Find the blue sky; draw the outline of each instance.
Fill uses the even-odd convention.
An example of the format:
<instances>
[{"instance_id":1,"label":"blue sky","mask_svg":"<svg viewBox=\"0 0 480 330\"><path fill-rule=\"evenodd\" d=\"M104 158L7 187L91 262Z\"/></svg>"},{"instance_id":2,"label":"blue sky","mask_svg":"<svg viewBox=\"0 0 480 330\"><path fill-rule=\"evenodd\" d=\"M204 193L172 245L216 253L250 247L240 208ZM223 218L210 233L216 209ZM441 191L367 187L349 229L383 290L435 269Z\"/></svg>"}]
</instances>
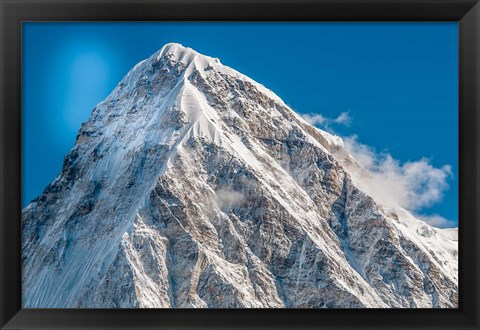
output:
<instances>
[{"instance_id":1,"label":"blue sky","mask_svg":"<svg viewBox=\"0 0 480 330\"><path fill-rule=\"evenodd\" d=\"M317 126L347 137L356 152L361 152L382 180L401 180L405 179L413 190L428 188L436 189L444 196L419 205L411 204L431 192L422 192L405 198L417 215L438 215L449 220L448 225L456 223L458 208L458 132L457 23L449 23L246 23L171 23L23 23L23 185L22 206L39 195L61 170L63 159L73 145L81 123L87 120L94 106L105 98L132 66L169 42L177 42L214 57L270 88L296 111L314 118L319 113L325 120L316 120ZM440 175L435 182L431 183L431 173ZM343 113L348 120L335 120ZM416 187L415 182L427 179Z\"/></svg>"}]
</instances>

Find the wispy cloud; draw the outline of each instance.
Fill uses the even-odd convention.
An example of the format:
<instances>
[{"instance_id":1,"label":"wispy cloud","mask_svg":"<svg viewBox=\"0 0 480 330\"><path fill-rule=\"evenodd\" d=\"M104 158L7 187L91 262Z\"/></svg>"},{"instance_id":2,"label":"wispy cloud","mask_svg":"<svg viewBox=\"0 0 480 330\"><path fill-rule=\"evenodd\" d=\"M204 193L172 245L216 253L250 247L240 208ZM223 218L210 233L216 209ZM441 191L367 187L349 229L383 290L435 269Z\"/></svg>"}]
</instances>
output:
<instances>
[{"instance_id":1,"label":"wispy cloud","mask_svg":"<svg viewBox=\"0 0 480 330\"><path fill-rule=\"evenodd\" d=\"M344 138L345 148L348 154L352 155L363 168L353 167L349 169L363 189L367 193L383 204L394 206L399 206L412 212L418 218L436 227L451 227L456 225L456 221L447 219L437 214L427 215L421 214L422 210L431 206L442 200L445 191L449 189L448 181L452 178L451 165L436 167L431 164L429 159L423 158L416 161L401 162L386 152L378 152L373 148L359 142L356 135ZM310 124L334 133L332 125L350 126L353 121L349 111L340 113L336 118L326 117L320 114L302 114L303 119Z\"/></svg>"},{"instance_id":2,"label":"wispy cloud","mask_svg":"<svg viewBox=\"0 0 480 330\"><path fill-rule=\"evenodd\" d=\"M350 125L352 121L352 117L351 117L349 112L342 112L338 117L334 119L334 122L338 124L343 124L341 125L349 126Z\"/></svg>"},{"instance_id":3,"label":"wispy cloud","mask_svg":"<svg viewBox=\"0 0 480 330\"><path fill-rule=\"evenodd\" d=\"M326 129L330 130L332 124L336 124L341 125L348 126L352 123L352 118L349 112L343 112L339 114L336 118L332 118L326 117L320 114L305 114L301 115L304 120L310 124L316 126L321 126Z\"/></svg>"},{"instance_id":4,"label":"wispy cloud","mask_svg":"<svg viewBox=\"0 0 480 330\"><path fill-rule=\"evenodd\" d=\"M327 118L320 114L301 114L302 118L308 123L315 126L319 125L323 125L327 122Z\"/></svg>"},{"instance_id":5,"label":"wispy cloud","mask_svg":"<svg viewBox=\"0 0 480 330\"><path fill-rule=\"evenodd\" d=\"M442 228L455 227L456 225L456 221L451 220L444 218L444 217L437 214L432 214L434 215L416 215L416 217L424 221L430 225L434 227Z\"/></svg>"},{"instance_id":6,"label":"wispy cloud","mask_svg":"<svg viewBox=\"0 0 480 330\"><path fill-rule=\"evenodd\" d=\"M222 187L216 191L216 201L219 208L223 210L228 210L240 205L244 202L244 196L242 192L236 191L228 187Z\"/></svg>"},{"instance_id":7,"label":"wispy cloud","mask_svg":"<svg viewBox=\"0 0 480 330\"><path fill-rule=\"evenodd\" d=\"M388 205L401 207L411 211L416 212L433 205L442 199L445 191L449 188L448 181L452 176L451 166L434 167L426 157L416 161L402 162L393 158L389 153L377 151L369 146L359 143L356 136L344 138L345 148L368 173L354 167L349 169L365 191L377 200ZM454 225L454 221L448 220L438 215L416 216L435 226L442 227Z\"/></svg>"}]
</instances>

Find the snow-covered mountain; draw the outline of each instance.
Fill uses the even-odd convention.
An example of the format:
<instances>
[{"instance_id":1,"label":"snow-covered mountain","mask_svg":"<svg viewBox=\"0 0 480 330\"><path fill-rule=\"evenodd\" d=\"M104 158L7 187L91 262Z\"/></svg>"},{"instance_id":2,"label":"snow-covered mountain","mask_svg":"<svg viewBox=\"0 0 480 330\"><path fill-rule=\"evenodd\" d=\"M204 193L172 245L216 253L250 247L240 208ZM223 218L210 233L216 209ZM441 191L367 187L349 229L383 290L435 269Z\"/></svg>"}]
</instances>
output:
<instances>
[{"instance_id":1,"label":"snow-covered mountain","mask_svg":"<svg viewBox=\"0 0 480 330\"><path fill-rule=\"evenodd\" d=\"M81 126L74 148L65 159L62 171L43 193L23 210L23 307L40 307L94 308L99 307L323 307L340 308L363 307L458 307L457 268L457 229L437 229L415 218L405 210L382 206L364 192L355 182L361 166L346 151L340 138L309 125L270 90L212 58L177 44L167 44L162 49L134 67L107 98L94 109L88 121Z\"/></svg>"}]
</instances>

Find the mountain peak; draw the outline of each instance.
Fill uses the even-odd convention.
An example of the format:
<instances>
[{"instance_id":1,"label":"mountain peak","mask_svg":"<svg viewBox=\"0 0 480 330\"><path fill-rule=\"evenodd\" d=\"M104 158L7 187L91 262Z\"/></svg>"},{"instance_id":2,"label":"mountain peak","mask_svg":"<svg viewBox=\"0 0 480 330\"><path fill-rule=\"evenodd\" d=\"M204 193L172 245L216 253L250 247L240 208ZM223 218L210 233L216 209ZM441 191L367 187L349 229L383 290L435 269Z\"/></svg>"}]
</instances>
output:
<instances>
[{"instance_id":1,"label":"mountain peak","mask_svg":"<svg viewBox=\"0 0 480 330\"><path fill-rule=\"evenodd\" d=\"M200 54L191 48L183 46L182 44L178 43L167 43L160 49L158 53L157 58L160 58L161 56L172 55L178 58L181 58L185 56L193 56L200 55Z\"/></svg>"},{"instance_id":2,"label":"mountain peak","mask_svg":"<svg viewBox=\"0 0 480 330\"><path fill-rule=\"evenodd\" d=\"M194 50L188 47L186 47L179 43L173 42L171 42L166 44L161 48L167 50L175 49L179 49L186 50L188 49L191 50L195 52Z\"/></svg>"},{"instance_id":3,"label":"mountain peak","mask_svg":"<svg viewBox=\"0 0 480 330\"><path fill-rule=\"evenodd\" d=\"M191 48L184 46L179 43L167 43L156 53L152 57L155 61L159 61L164 58L175 61L180 62L187 67L193 66L197 69L203 69L214 64L220 64L219 60L200 53Z\"/></svg>"},{"instance_id":4,"label":"mountain peak","mask_svg":"<svg viewBox=\"0 0 480 330\"><path fill-rule=\"evenodd\" d=\"M335 144L335 140L305 122L275 94L257 82L212 58L176 43L169 43L149 58L137 64L118 85L109 97L96 107L88 121L81 126L75 146L66 158L60 174L22 214L23 256L23 308L119 308L212 307L219 308L272 307L313 308L458 307L456 234L417 226L418 221L407 212L390 212L365 194L325 145Z\"/></svg>"}]
</instances>

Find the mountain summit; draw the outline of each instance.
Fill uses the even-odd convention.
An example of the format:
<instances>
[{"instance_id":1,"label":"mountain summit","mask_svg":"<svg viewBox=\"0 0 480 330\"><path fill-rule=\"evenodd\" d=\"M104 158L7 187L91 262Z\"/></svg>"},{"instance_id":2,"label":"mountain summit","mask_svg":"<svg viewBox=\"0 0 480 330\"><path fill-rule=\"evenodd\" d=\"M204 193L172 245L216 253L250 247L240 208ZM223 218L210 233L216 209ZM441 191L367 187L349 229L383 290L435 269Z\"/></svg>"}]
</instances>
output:
<instances>
[{"instance_id":1,"label":"mountain summit","mask_svg":"<svg viewBox=\"0 0 480 330\"><path fill-rule=\"evenodd\" d=\"M395 210L379 204L357 186L349 167L361 167L345 150L341 139L309 125L270 90L214 59L172 42L132 68L110 95L93 110L88 121L81 126L74 146L64 161L62 171L43 193L23 210L23 308L59 308L258 307L316 307L345 308L368 307L458 307L457 269L457 245L455 231L433 228L401 209Z\"/></svg>"}]
</instances>

